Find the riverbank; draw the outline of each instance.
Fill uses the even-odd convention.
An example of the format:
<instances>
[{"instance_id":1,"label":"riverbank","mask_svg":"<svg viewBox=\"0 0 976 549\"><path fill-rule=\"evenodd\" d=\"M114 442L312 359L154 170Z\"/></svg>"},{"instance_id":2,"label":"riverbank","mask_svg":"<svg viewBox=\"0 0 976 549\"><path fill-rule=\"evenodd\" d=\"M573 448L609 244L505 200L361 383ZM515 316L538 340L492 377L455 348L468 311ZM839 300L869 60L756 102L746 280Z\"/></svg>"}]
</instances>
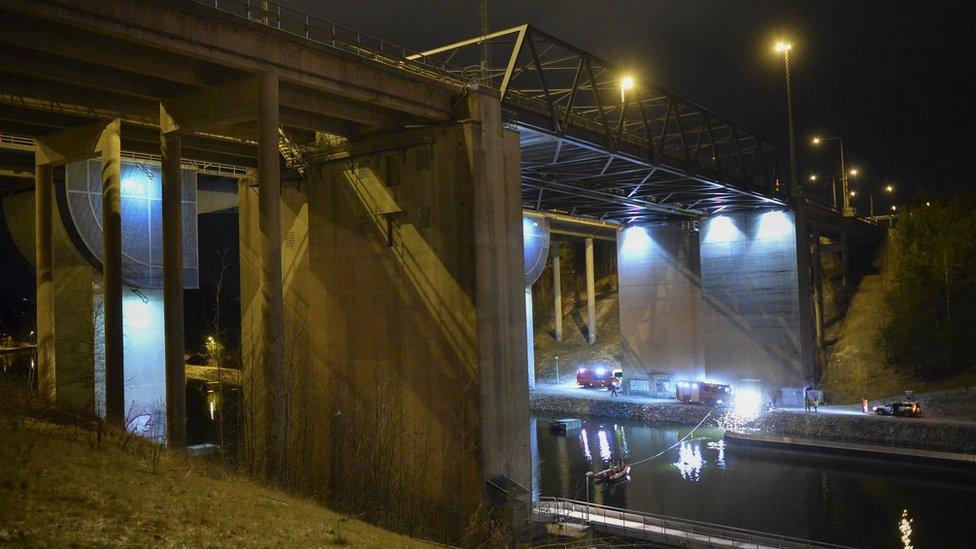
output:
<instances>
[{"instance_id":1,"label":"riverbank","mask_svg":"<svg viewBox=\"0 0 976 549\"><path fill-rule=\"evenodd\" d=\"M592 396L580 395L569 396L533 391L530 395L530 410L534 413L572 417L590 417L629 421L675 425L698 425L709 412L710 408L698 405L687 405L676 402L640 402L624 398L611 398L603 391L592 391ZM706 420L704 426L720 426L721 416L713 415Z\"/></svg>"},{"instance_id":2,"label":"riverbank","mask_svg":"<svg viewBox=\"0 0 976 549\"><path fill-rule=\"evenodd\" d=\"M774 411L763 415L745 425L743 431L785 437L796 437L806 439L915 449L966 454L976 454L976 422L886 417L856 414L809 413L786 411Z\"/></svg>"}]
</instances>

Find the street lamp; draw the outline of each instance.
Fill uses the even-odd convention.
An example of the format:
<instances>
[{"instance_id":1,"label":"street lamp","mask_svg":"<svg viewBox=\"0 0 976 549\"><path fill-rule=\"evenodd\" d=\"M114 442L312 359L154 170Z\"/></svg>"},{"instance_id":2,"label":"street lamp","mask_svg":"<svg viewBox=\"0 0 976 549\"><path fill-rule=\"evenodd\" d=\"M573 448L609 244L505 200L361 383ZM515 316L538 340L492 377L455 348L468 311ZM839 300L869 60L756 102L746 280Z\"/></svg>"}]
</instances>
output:
<instances>
[{"instance_id":1,"label":"street lamp","mask_svg":"<svg viewBox=\"0 0 976 549\"><path fill-rule=\"evenodd\" d=\"M870 215L873 216L874 214L874 192L870 192L869 195L870 206L869 207L870 211ZM885 193L892 194L894 191L894 186L891 184L887 184L883 189Z\"/></svg>"},{"instance_id":2,"label":"street lamp","mask_svg":"<svg viewBox=\"0 0 976 549\"><path fill-rule=\"evenodd\" d=\"M817 181L818 176L816 174L812 174L809 176L809 180L812 182L813 182Z\"/></svg>"},{"instance_id":3,"label":"street lamp","mask_svg":"<svg viewBox=\"0 0 976 549\"><path fill-rule=\"evenodd\" d=\"M814 136L811 141L815 145L820 145L823 141L835 140L839 142L840 160L840 167L842 187L843 205L843 210L842 214L849 217L854 215L849 198L854 195L848 193L848 175L857 176L857 169L852 169L848 174L845 163L845 153L843 140L840 136L826 137Z\"/></svg>"},{"instance_id":4,"label":"street lamp","mask_svg":"<svg viewBox=\"0 0 976 549\"><path fill-rule=\"evenodd\" d=\"M788 131L790 155L790 168L791 184L793 187L793 192L798 194L800 191L796 175L796 158L792 98L790 63L790 53L793 47L792 43L781 40L774 45L775 52L783 54L784 60L788 117Z\"/></svg>"},{"instance_id":5,"label":"street lamp","mask_svg":"<svg viewBox=\"0 0 976 549\"><path fill-rule=\"evenodd\" d=\"M625 103L626 99L626 92L631 89L635 86L635 82L634 78L630 75L626 75L621 78L620 83L621 99L621 103Z\"/></svg>"},{"instance_id":6,"label":"street lamp","mask_svg":"<svg viewBox=\"0 0 976 549\"><path fill-rule=\"evenodd\" d=\"M585 480L586 486L586 497L587 517L587 521L589 521L590 516L589 493L589 489L591 480L594 476L594 471L587 471Z\"/></svg>"}]
</instances>

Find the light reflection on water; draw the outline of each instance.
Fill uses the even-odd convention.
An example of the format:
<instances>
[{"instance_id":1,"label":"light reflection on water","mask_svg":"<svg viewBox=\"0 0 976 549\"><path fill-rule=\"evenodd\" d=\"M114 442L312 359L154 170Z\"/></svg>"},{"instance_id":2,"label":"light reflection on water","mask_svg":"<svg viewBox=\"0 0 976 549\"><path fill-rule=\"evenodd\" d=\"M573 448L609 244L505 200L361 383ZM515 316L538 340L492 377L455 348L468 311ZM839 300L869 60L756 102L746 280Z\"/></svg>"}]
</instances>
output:
<instances>
[{"instance_id":1,"label":"light reflection on water","mask_svg":"<svg viewBox=\"0 0 976 549\"><path fill-rule=\"evenodd\" d=\"M898 529L901 535L901 541L904 549L913 549L912 540L912 523L913 521L910 517L907 509L903 509L901 517L898 525Z\"/></svg>"},{"instance_id":2,"label":"light reflection on water","mask_svg":"<svg viewBox=\"0 0 976 549\"><path fill-rule=\"evenodd\" d=\"M602 429L598 431L598 440L601 460L606 463L610 462L613 456L612 456L610 444L605 430Z\"/></svg>"},{"instance_id":3,"label":"light reflection on water","mask_svg":"<svg viewBox=\"0 0 976 549\"><path fill-rule=\"evenodd\" d=\"M973 546L976 530L968 514L976 505L976 474L946 469L900 466L874 461L812 455L808 453L724 445L721 429L701 427L687 439L691 427L655 427L631 422L605 423L584 420L583 429L567 436L548 431L547 418L537 423L539 475L539 493L544 496L560 496L583 500L586 496L586 472L605 469L605 463L622 455L634 466L629 483L619 485L589 484L591 501L619 507L858 547L884 547ZM664 450L660 457L644 463L639 462Z\"/></svg>"},{"instance_id":4,"label":"light reflection on water","mask_svg":"<svg viewBox=\"0 0 976 549\"><path fill-rule=\"evenodd\" d=\"M700 444L696 441L685 441L680 444L678 451L678 460L673 463L684 479L694 482L698 482L704 462L701 451Z\"/></svg>"},{"instance_id":5,"label":"light reflection on water","mask_svg":"<svg viewBox=\"0 0 976 549\"><path fill-rule=\"evenodd\" d=\"M586 429L581 429L580 434L580 439L582 443L582 448L585 459L588 462L592 462L592 455L589 448L588 435Z\"/></svg>"}]
</instances>

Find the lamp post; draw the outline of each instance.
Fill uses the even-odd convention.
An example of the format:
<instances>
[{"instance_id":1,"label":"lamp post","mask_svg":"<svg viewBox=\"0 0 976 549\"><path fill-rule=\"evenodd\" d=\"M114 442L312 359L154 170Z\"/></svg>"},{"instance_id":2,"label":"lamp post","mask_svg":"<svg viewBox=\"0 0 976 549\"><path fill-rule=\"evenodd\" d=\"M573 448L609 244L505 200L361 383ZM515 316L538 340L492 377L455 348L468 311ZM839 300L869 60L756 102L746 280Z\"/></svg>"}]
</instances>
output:
<instances>
[{"instance_id":1,"label":"lamp post","mask_svg":"<svg viewBox=\"0 0 976 549\"><path fill-rule=\"evenodd\" d=\"M869 194L869 203L870 215L874 217L874 191ZM892 184L888 184L883 188L884 192L889 194L893 194L894 190L894 186ZM893 205L892 207L893 211L895 208Z\"/></svg>"},{"instance_id":2,"label":"lamp post","mask_svg":"<svg viewBox=\"0 0 976 549\"><path fill-rule=\"evenodd\" d=\"M589 522L590 516L589 493L590 482L594 475L594 471L587 471L585 480L586 488L586 504L587 518L587 522Z\"/></svg>"},{"instance_id":3,"label":"lamp post","mask_svg":"<svg viewBox=\"0 0 976 549\"><path fill-rule=\"evenodd\" d=\"M792 192L799 195L800 190L796 175L796 162L795 139L793 115L790 63L790 52L794 44L784 41L778 41L774 47L775 51L783 54L784 58L786 89L788 116L788 130L790 157L790 174L791 178Z\"/></svg>"},{"instance_id":4,"label":"lamp post","mask_svg":"<svg viewBox=\"0 0 976 549\"><path fill-rule=\"evenodd\" d=\"M839 143L841 180L842 186L843 206L843 210L842 214L847 217L853 216L854 212L849 199L851 195L849 191L848 180L848 173L845 163L845 155L843 139L839 136L827 137L822 137L816 136L812 138L813 145L819 145L825 141L837 140ZM857 170L852 168L850 175L857 176Z\"/></svg>"}]
</instances>

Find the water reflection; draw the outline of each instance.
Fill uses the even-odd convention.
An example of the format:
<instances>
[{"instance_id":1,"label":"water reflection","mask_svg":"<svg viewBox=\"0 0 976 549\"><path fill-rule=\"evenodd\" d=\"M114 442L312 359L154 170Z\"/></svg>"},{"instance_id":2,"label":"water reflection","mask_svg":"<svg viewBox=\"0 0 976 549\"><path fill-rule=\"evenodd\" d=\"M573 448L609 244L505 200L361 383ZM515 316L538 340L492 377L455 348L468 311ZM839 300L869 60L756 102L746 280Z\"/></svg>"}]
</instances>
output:
<instances>
[{"instance_id":1,"label":"water reflection","mask_svg":"<svg viewBox=\"0 0 976 549\"><path fill-rule=\"evenodd\" d=\"M678 460L672 464L677 467L682 477L687 480L694 482L698 482L704 461L701 453L700 444L696 442L683 441L680 446Z\"/></svg>"},{"instance_id":2,"label":"water reflection","mask_svg":"<svg viewBox=\"0 0 976 549\"><path fill-rule=\"evenodd\" d=\"M616 424L614 425L615 441L621 456L625 458L629 457L630 454L626 436L626 430L620 425Z\"/></svg>"},{"instance_id":3,"label":"water reflection","mask_svg":"<svg viewBox=\"0 0 976 549\"><path fill-rule=\"evenodd\" d=\"M579 437L581 442L584 455L587 462L592 462L592 455L589 448L588 435L586 429L581 429Z\"/></svg>"},{"instance_id":4,"label":"water reflection","mask_svg":"<svg viewBox=\"0 0 976 549\"><path fill-rule=\"evenodd\" d=\"M612 454L610 445L606 431L602 429L598 433L599 448L601 460L604 462L609 463L612 458Z\"/></svg>"},{"instance_id":5,"label":"water reflection","mask_svg":"<svg viewBox=\"0 0 976 549\"><path fill-rule=\"evenodd\" d=\"M908 510L904 509L902 512L898 527L900 534L900 538L904 549L913 549L912 540L912 532L913 534L912 525L913 520L909 515Z\"/></svg>"},{"instance_id":6,"label":"water reflection","mask_svg":"<svg viewBox=\"0 0 976 549\"><path fill-rule=\"evenodd\" d=\"M717 450L717 455L715 463L719 468L723 470L726 468L725 452L726 446L723 438L716 442L708 442L706 447L710 450Z\"/></svg>"}]
</instances>

